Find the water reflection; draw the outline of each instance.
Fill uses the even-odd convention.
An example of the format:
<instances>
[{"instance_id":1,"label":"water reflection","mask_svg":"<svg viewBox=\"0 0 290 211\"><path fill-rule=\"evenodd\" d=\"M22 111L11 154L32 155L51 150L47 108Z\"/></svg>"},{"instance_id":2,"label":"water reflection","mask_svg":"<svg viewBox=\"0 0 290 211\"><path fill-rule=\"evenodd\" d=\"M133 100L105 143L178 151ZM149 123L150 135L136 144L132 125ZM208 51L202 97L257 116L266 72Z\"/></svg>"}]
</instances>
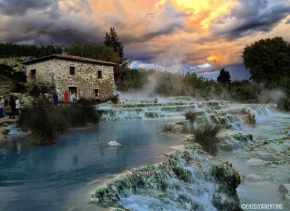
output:
<instances>
[{"instance_id":1,"label":"water reflection","mask_svg":"<svg viewBox=\"0 0 290 211\"><path fill-rule=\"evenodd\" d=\"M85 210L96 208L88 203L85 199L94 187L86 185L94 180L102 177L106 174L113 174L118 173L130 168L160 161L164 151L171 151L170 147L181 143L176 137L172 136L171 137L159 135L155 131L163 128L166 120L154 121L127 121L126 123L114 122L102 122L98 126L87 131L82 130L74 131L64 135L60 138L59 143L55 145L43 147L32 146L25 144L28 140L14 138L10 147L0 148L0 210L67 210L69 206L70 209ZM117 148L106 147L105 145L111 140L115 140L123 145L123 147Z\"/></svg>"}]
</instances>

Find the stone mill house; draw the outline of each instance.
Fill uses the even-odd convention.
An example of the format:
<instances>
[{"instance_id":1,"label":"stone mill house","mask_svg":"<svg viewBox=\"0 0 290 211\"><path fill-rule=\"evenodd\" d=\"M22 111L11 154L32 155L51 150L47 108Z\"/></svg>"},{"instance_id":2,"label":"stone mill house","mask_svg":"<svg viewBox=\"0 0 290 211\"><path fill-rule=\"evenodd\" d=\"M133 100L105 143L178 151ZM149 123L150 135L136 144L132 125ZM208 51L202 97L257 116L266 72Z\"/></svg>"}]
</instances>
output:
<instances>
[{"instance_id":1,"label":"stone mill house","mask_svg":"<svg viewBox=\"0 0 290 211\"><path fill-rule=\"evenodd\" d=\"M77 97L81 98L81 97L89 99L105 99L114 95L115 84L114 81L114 68L117 64L110 62L103 61L81 57L61 54L54 54L52 55L24 62L28 83L32 83L43 84L52 87L58 93L60 100L63 100L65 91L67 91L71 94L76 93Z\"/></svg>"}]
</instances>

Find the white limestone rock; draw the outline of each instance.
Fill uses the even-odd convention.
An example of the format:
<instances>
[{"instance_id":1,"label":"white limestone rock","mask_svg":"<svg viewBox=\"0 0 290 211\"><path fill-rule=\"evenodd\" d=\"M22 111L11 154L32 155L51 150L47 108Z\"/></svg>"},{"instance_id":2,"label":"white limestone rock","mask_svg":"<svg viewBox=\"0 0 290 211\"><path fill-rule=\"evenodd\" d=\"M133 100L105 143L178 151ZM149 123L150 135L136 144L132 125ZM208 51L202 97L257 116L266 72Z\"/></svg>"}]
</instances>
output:
<instances>
[{"instance_id":1,"label":"white limestone rock","mask_svg":"<svg viewBox=\"0 0 290 211\"><path fill-rule=\"evenodd\" d=\"M263 178L255 174L249 174L245 176L244 175L244 180L247 182L262 182L263 180Z\"/></svg>"},{"instance_id":2,"label":"white limestone rock","mask_svg":"<svg viewBox=\"0 0 290 211\"><path fill-rule=\"evenodd\" d=\"M184 127L183 126L183 125L178 124L174 124L174 126L172 128L172 132L177 133L182 133Z\"/></svg>"},{"instance_id":3,"label":"white limestone rock","mask_svg":"<svg viewBox=\"0 0 290 211\"><path fill-rule=\"evenodd\" d=\"M108 141L108 146L111 147L121 147L123 146L119 143L115 141L110 141L109 143Z\"/></svg>"},{"instance_id":4,"label":"white limestone rock","mask_svg":"<svg viewBox=\"0 0 290 211\"><path fill-rule=\"evenodd\" d=\"M251 159L247 160L247 163L250 165L260 165L265 164L265 161L257 158L249 158Z\"/></svg>"},{"instance_id":5,"label":"white limestone rock","mask_svg":"<svg viewBox=\"0 0 290 211\"><path fill-rule=\"evenodd\" d=\"M190 142L194 141L195 137L194 135L189 135L185 136L185 140L184 138L183 141L190 141Z\"/></svg>"}]
</instances>

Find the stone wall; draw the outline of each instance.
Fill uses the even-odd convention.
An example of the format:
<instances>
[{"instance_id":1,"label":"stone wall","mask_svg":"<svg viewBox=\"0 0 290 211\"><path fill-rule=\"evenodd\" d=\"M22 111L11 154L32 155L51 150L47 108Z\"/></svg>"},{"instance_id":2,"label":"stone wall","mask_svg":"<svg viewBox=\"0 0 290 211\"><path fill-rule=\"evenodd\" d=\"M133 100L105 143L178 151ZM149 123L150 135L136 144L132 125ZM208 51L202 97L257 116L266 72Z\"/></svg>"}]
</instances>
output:
<instances>
[{"instance_id":1,"label":"stone wall","mask_svg":"<svg viewBox=\"0 0 290 211\"><path fill-rule=\"evenodd\" d=\"M77 87L77 93L78 97L90 98L97 99L104 99L113 95L114 95L114 75L113 66L109 66L79 62L74 61L70 61L58 59L49 60L27 65L26 68L27 79L28 83L31 83L31 70L36 69L36 82L45 84L54 85L56 90L59 95L60 99L63 100L63 93L71 87ZM70 75L70 67L75 67L75 75ZM102 71L102 77L100 80L98 77L98 71ZM99 89L99 96L95 96L95 89Z\"/></svg>"},{"instance_id":2,"label":"stone wall","mask_svg":"<svg viewBox=\"0 0 290 211\"><path fill-rule=\"evenodd\" d=\"M27 61L32 58L28 57L11 57L9 58L0 58L0 64L4 64L9 66L13 68L16 71L22 71L24 67L25 66L21 63Z\"/></svg>"}]
</instances>

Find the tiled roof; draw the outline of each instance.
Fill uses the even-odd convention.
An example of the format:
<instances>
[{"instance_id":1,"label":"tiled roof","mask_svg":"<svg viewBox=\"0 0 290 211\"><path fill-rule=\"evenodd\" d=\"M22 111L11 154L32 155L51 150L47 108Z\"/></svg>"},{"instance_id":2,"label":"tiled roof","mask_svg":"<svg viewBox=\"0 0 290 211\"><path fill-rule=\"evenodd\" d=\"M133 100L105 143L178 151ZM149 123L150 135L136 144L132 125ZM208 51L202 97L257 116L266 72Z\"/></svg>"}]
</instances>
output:
<instances>
[{"instance_id":1,"label":"tiled roof","mask_svg":"<svg viewBox=\"0 0 290 211\"><path fill-rule=\"evenodd\" d=\"M24 62L21 64L27 65L35 63L52 59L59 59L73 61L81 62L85 63L98 64L110 66L114 66L118 65L118 64L111 62L104 61L98 60L93 59L89 58L82 57L69 55L58 54L54 54L49 56L39 58L32 60Z\"/></svg>"}]
</instances>

